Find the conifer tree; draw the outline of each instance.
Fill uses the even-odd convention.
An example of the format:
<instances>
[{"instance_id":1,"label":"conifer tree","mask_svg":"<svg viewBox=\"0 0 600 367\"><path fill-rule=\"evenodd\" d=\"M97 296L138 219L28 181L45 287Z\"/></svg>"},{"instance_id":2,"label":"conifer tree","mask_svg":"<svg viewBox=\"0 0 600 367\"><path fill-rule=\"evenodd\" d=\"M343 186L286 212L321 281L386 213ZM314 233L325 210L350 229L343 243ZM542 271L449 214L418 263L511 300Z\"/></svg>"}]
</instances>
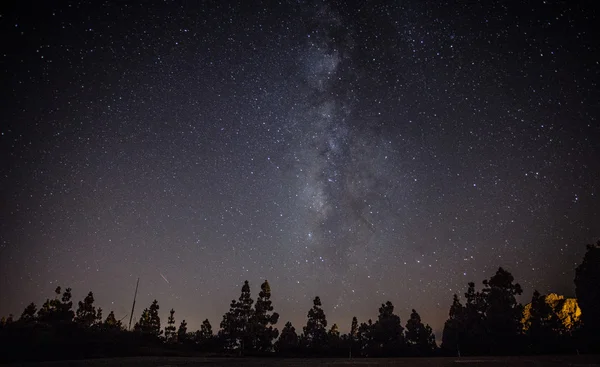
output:
<instances>
[{"instance_id":1,"label":"conifer tree","mask_svg":"<svg viewBox=\"0 0 600 367\"><path fill-rule=\"evenodd\" d=\"M238 349L242 355L245 350L251 350L254 346L254 337L251 332L250 321L252 320L254 311L252 307L254 302L251 296L249 282L246 280L242 288L241 294L238 301L232 300L229 311L224 315L221 324L220 336L224 343L226 349L233 350Z\"/></svg>"},{"instance_id":2,"label":"conifer tree","mask_svg":"<svg viewBox=\"0 0 600 367\"><path fill-rule=\"evenodd\" d=\"M185 320L182 320L177 331L177 341L180 343L185 343L187 339L187 324Z\"/></svg>"},{"instance_id":3,"label":"conifer tree","mask_svg":"<svg viewBox=\"0 0 600 367\"><path fill-rule=\"evenodd\" d=\"M213 334L212 327L208 319L205 319L201 325L200 331L200 335L203 340L208 340L212 338L213 338Z\"/></svg>"},{"instance_id":4,"label":"conifer tree","mask_svg":"<svg viewBox=\"0 0 600 367\"><path fill-rule=\"evenodd\" d=\"M517 302L516 297L522 294L522 287L517 283L513 283L514 277L507 271L500 267L494 276L487 280L483 280L484 288L482 292L485 299L486 306L484 324L490 338L490 352L494 354L511 354L519 352L518 348L521 343L520 339L522 327L521 320L523 313L523 306Z\"/></svg>"},{"instance_id":5,"label":"conifer tree","mask_svg":"<svg viewBox=\"0 0 600 367\"><path fill-rule=\"evenodd\" d=\"M256 338L256 350L262 352L268 352L272 350L273 346L273 340L276 339L279 334L278 330L272 326L276 324L279 318L279 314L275 312L271 314L273 307L270 299L271 295L270 285L266 279L261 286L261 290L255 304L255 308L251 322L252 324L252 333Z\"/></svg>"},{"instance_id":6,"label":"conifer tree","mask_svg":"<svg viewBox=\"0 0 600 367\"><path fill-rule=\"evenodd\" d=\"M284 355L293 353L297 350L298 346L298 336L295 329L289 321L285 325L281 332L279 339L275 342L275 350L279 353Z\"/></svg>"},{"instance_id":7,"label":"conifer tree","mask_svg":"<svg viewBox=\"0 0 600 367\"><path fill-rule=\"evenodd\" d=\"M307 317L307 324L303 329L303 345L313 352L322 352L326 346L327 340L327 322L325 314L323 310L320 298L317 296L313 301L313 306L309 311Z\"/></svg>"},{"instance_id":8,"label":"conifer tree","mask_svg":"<svg viewBox=\"0 0 600 367\"><path fill-rule=\"evenodd\" d=\"M141 317L135 325L134 330L138 331L147 336L158 338L162 333L160 322L160 318L158 314L159 306L157 300L154 300L150 307L145 309L142 313Z\"/></svg>"},{"instance_id":9,"label":"conifer tree","mask_svg":"<svg viewBox=\"0 0 600 367\"><path fill-rule=\"evenodd\" d=\"M428 325L424 325L421 320L420 315L413 309L409 319L406 324L406 341L410 348L413 355L424 356L432 354L436 348L435 339L433 335L431 327Z\"/></svg>"},{"instance_id":10,"label":"conifer tree","mask_svg":"<svg viewBox=\"0 0 600 367\"><path fill-rule=\"evenodd\" d=\"M453 356L460 356L460 342L462 341L461 334L464 334L464 322L463 318L464 314L464 308L456 294L454 294L452 304L449 311L449 318L445 323L442 338L442 349L445 354Z\"/></svg>"},{"instance_id":11,"label":"conifer tree","mask_svg":"<svg viewBox=\"0 0 600 367\"><path fill-rule=\"evenodd\" d=\"M352 340L355 340L358 334L358 322L356 317L355 315L352 319L350 331L349 335Z\"/></svg>"},{"instance_id":12,"label":"conifer tree","mask_svg":"<svg viewBox=\"0 0 600 367\"><path fill-rule=\"evenodd\" d=\"M398 356L402 354L405 348L405 344L403 334L403 326L402 328L400 317L394 313L394 305L389 301L388 301L380 307L378 319L375 323L373 329L373 338L375 343L378 347L377 354L381 356L387 356L389 357Z\"/></svg>"},{"instance_id":13,"label":"conifer tree","mask_svg":"<svg viewBox=\"0 0 600 367\"><path fill-rule=\"evenodd\" d=\"M175 343L176 341L176 331L174 313L175 313L174 309L171 309L170 312L165 329L164 335L166 342L171 343Z\"/></svg>"},{"instance_id":14,"label":"conifer tree","mask_svg":"<svg viewBox=\"0 0 600 367\"><path fill-rule=\"evenodd\" d=\"M36 316L37 309L36 304L32 302L25 308L19 320L26 323L34 321Z\"/></svg>"},{"instance_id":15,"label":"conifer tree","mask_svg":"<svg viewBox=\"0 0 600 367\"><path fill-rule=\"evenodd\" d=\"M116 319L115 314L114 316L114 311L111 311L103 323L103 328L109 330L122 330L123 326L121 321Z\"/></svg>"},{"instance_id":16,"label":"conifer tree","mask_svg":"<svg viewBox=\"0 0 600 367\"><path fill-rule=\"evenodd\" d=\"M96 323L98 318L97 312L94 304L94 300L93 293L90 291L83 301L78 301L78 308L76 312L75 321L78 324L83 327L90 327Z\"/></svg>"}]
</instances>

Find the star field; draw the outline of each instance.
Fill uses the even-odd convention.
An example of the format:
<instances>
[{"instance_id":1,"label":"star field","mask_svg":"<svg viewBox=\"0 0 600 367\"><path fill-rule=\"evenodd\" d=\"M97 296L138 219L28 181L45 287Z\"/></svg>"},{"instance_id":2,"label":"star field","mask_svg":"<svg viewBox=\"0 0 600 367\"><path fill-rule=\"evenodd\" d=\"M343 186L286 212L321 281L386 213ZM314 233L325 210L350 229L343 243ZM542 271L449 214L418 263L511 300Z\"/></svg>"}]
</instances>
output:
<instances>
[{"instance_id":1,"label":"star field","mask_svg":"<svg viewBox=\"0 0 600 367\"><path fill-rule=\"evenodd\" d=\"M526 3L359 2L209 2L194 2L19 4L1 10L1 123L0 314L19 313L30 302L42 303L58 285L72 287L75 301L92 289L99 305L119 318L129 314L136 278L141 277L138 311L158 298L164 321L170 307L195 330L206 317L216 327L247 278L256 297L260 283L268 278L281 327L288 320L301 328L314 296L321 296L329 322L347 332L353 315L362 321L375 317L380 303L392 300L404 324L413 307L433 327L439 342L453 293L463 294L468 281L479 283L501 266L509 270L524 289L523 303L535 290L573 295L574 266L582 260L584 245L600 238L600 195L599 48L593 29L598 17L583 3L544 1Z\"/></svg>"}]
</instances>

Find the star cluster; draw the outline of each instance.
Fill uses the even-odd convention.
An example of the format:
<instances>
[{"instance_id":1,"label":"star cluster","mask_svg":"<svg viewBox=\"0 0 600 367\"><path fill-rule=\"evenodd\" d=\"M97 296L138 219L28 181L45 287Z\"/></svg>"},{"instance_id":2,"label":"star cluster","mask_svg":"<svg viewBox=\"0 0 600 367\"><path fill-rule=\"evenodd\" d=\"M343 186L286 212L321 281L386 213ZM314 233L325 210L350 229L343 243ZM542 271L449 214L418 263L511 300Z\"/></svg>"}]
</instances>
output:
<instances>
[{"instance_id":1,"label":"star cluster","mask_svg":"<svg viewBox=\"0 0 600 367\"><path fill-rule=\"evenodd\" d=\"M354 315L361 321L375 317L379 305L390 299L404 321L414 307L439 336L454 293L463 294L467 282L488 279L499 265L508 269L525 288L524 303L535 289L573 295L573 269L582 257L584 246L600 237L600 194L599 51L593 28L597 17L583 5L567 2L502 3L374 2L285 1L281 2L145 2L140 4L100 2L43 3L31 8L18 3L0 13L3 44L0 61L3 82L1 112L0 314L19 313L31 300L40 303L59 285L72 287L76 300L93 290L99 305L121 317L128 315L136 279L140 277L140 308L158 298L164 319L170 307L195 330L206 317L216 326L247 278L255 295L263 278L271 283L275 310L297 327L303 326L313 296L321 296L328 319L347 330Z\"/></svg>"}]
</instances>

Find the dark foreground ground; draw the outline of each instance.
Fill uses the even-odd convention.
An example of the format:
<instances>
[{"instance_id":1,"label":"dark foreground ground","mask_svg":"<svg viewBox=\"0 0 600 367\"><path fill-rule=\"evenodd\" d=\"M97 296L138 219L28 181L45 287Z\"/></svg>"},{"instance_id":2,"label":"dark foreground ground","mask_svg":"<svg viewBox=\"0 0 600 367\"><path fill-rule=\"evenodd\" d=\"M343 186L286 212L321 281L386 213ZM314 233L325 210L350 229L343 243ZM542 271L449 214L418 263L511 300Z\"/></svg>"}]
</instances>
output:
<instances>
[{"instance_id":1,"label":"dark foreground ground","mask_svg":"<svg viewBox=\"0 0 600 367\"><path fill-rule=\"evenodd\" d=\"M61 366L74 367L86 366L95 367L115 367L119 366L136 367L170 367L175 366L198 367L223 367L244 366L259 367L257 366L274 367L329 366L350 367L354 366L363 367L378 366L435 367L444 367L448 366L463 367L489 367L512 366L516 367L533 366L568 366L587 367L600 366L600 356L585 355L587 356L543 356L521 357L476 357L454 358L408 358L386 359L292 359L266 358L207 358L185 357L144 357L114 358L87 360L33 363L21 364L12 364L8 366L24 366L47 367Z\"/></svg>"}]
</instances>

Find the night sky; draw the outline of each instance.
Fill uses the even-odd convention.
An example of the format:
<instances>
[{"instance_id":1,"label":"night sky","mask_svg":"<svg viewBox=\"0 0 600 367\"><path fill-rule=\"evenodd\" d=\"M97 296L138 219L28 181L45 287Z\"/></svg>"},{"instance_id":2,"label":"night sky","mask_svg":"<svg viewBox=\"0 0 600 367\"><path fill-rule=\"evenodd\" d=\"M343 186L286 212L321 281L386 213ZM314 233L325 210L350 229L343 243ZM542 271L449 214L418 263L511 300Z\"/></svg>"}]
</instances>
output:
<instances>
[{"instance_id":1,"label":"night sky","mask_svg":"<svg viewBox=\"0 0 600 367\"><path fill-rule=\"evenodd\" d=\"M574 267L582 260L585 245L600 238L600 58L596 11L582 3L567 1L452 2L416 1L343 1L146 2L134 4L93 1L55 4L20 1L1 10L0 93L0 315L19 314L31 300L40 305L59 286L72 286L75 303L92 290L99 306L127 322L137 278L141 277L135 317L156 297L164 324L170 308L195 331L207 317L215 329L247 278L256 297L261 281L270 280L275 310L281 314L279 328L288 320L301 329L314 296L321 296L328 320L347 332L353 315L362 322L376 317L379 304L391 300L404 325L412 307L434 328L439 341L453 293L463 294L469 281L480 283L503 265L525 289L522 301L526 303L533 290L574 295Z\"/></svg>"}]
</instances>

